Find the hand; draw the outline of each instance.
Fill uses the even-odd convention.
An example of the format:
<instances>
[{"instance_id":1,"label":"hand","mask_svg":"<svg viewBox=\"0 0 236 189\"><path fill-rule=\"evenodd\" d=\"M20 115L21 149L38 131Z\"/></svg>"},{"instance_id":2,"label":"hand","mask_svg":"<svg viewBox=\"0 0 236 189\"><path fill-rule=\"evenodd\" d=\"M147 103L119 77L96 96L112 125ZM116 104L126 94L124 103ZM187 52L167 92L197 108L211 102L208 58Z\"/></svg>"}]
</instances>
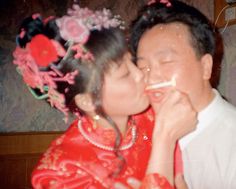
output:
<instances>
[{"instance_id":1,"label":"hand","mask_svg":"<svg viewBox=\"0 0 236 189\"><path fill-rule=\"evenodd\" d=\"M174 91L170 91L158 106L158 110L155 102L151 102L154 110L156 114L155 118L156 120L153 136L157 136L158 133L162 135L164 134L165 136L176 141L177 140L185 135L190 132L194 130L197 124L197 113L194 109L192 105L188 96L187 95L176 90L172 90ZM154 139L157 138L158 141L158 137L153 137Z\"/></svg>"},{"instance_id":2,"label":"hand","mask_svg":"<svg viewBox=\"0 0 236 189\"><path fill-rule=\"evenodd\" d=\"M128 189L133 188L131 189L136 189L140 188L141 184L141 181L133 177L129 177L127 180L127 182L129 186L130 187L128 187L123 184L119 182L118 181L115 185L115 189ZM181 187L180 189L182 189Z\"/></svg>"},{"instance_id":3,"label":"hand","mask_svg":"<svg viewBox=\"0 0 236 189\"><path fill-rule=\"evenodd\" d=\"M175 177L175 183L176 189L188 189L187 185L184 179L183 175L179 174Z\"/></svg>"},{"instance_id":4,"label":"hand","mask_svg":"<svg viewBox=\"0 0 236 189\"><path fill-rule=\"evenodd\" d=\"M137 179L133 177L129 177L131 178L128 178L127 183L128 183L130 187L129 188L123 184L119 182L115 184L115 189L128 189L132 188L133 189L137 189L141 186L141 182ZM179 174L175 177L175 188L178 189L188 189L187 185L183 177L183 175Z\"/></svg>"}]
</instances>

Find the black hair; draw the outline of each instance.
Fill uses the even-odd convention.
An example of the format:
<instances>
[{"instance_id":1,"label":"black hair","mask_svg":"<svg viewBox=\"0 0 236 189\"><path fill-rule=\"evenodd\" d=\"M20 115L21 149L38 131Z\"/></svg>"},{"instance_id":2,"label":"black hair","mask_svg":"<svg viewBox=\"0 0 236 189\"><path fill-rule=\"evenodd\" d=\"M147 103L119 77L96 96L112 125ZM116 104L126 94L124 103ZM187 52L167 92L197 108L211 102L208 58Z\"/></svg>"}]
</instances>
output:
<instances>
[{"instance_id":1,"label":"black hair","mask_svg":"<svg viewBox=\"0 0 236 189\"><path fill-rule=\"evenodd\" d=\"M117 134L117 136L114 148L115 148L115 153L120 160L121 158L121 164L119 169L115 170L112 176L116 176L121 170L125 162L122 156L119 154L118 149L121 143L121 135L120 131L112 119L107 115L102 106L102 95L101 90L103 86L104 78L104 74L107 73L114 64L120 65L124 56L127 51L127 47L124 35L119 29L115 28L111 28L109 29L95 30L91 32L89 39L85 45L86 49L93 54L94 58L94 62L78 62L77 60L71 61L71 64L66 64L63 68L63 72L67 73L78 68L79 72L75 79L75 84L68 86L69 90L69 94L66 94L68 104L70 108L76 107L73 102L74 96L80 93L90 93L92 97L95 108L95 112L99 115L107 120L113 127Z\"/></svg>"},{"instance_id":2,"label":"black hair","mask_svg":"<svg viewBox=\"0 0 236 189\"><path fill-rule=\"evenodd\" d=\"M121 161L120 166L110 176L116 176L120 173L124 166L125 162L124 158L120 155L119 148L121 141L121 133L114 121L107 115L102 106L102 95L101 91L104 81L104 74L107 73L114 64L120 65L124 56L127 51L127 46L124 34L119 28L111 28L107 29L103 28L104 29L91 31L89 38L84 47L94 56L94 61L83 61L74 58L75 52L71 51L70 55L65 59L60 59L57 66L63 74L78 70L79 74L75 78L75 83L72 85L62 82L57 82L57 90L65 95L66 101L66 106L74 113L79 111L82 115L84 112L75 105L74 97L78 94L90 93L95 106L95 112L107 120L114 129L117 135L114 148L114 152ZM17 37L17 40L20 47L24 48L28 42L30 42L33 37L38 34L43 34L50 39L55 39L68 51L68 44L60 35L59 30L54 19L49 20L45 25L40 17L34 19L30 17L24 20L20 28L19 33L23 30L25 31L24 37Z\"/></svg>"},{"instance_id":3,"label":"black hair","mask_svg":"<svg viewBox=\"0 0 236 189\"><path fill-rule=\"evenodd\" d=\"M44 26L42 21L40 17L33 19L32 16L30 17L25 18L21 24L21 25L18 32L20 34L23 30L25 34L21 37L17 36L17 42L20 47L24 48L29 41L31 41L32 37L38 34L42 34L44 29Z\"/></svg>"},{"instance_id":4,"label":"black hair","mask_svg":"<svg viewBox=\"0 0 236 189\"><path fill-rule=\"evenodd\" d=\"M139 13L137 19L133 21L132 26L131 38L130 40L131 46L131 50L134 57L136 57L136 53L138 46L139 41L142 35L149 29L156 25L161 24L180 23L185 25L188 29L190 36L189 35L191 45L195 51L197 57L199 58L208 53L214 56L215 52L215 30L210 22L200 11L195 8L177 0L170 0L171 6L165 6L167 5L159 2L159 1L150 5L145 6Z\"/></svg>"}]
</instances>

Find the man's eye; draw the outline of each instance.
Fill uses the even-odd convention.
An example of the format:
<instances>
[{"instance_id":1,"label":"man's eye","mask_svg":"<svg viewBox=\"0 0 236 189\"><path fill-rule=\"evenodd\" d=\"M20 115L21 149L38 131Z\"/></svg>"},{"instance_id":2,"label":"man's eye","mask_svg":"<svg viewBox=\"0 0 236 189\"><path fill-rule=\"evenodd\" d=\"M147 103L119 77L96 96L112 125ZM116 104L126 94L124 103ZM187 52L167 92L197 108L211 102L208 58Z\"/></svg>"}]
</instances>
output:
<instances>
[{"instance_id":1,"label":"man's eye","mask_svg":"<svg viewBox=\"0 0 236 189\"><path fill-rule=\"evenodd\" d=\"M174 63L174 61L170 60L164 60L159 62L162 64L167 64Z\"/></svg>"},{"instance_id":2,"label":"man's eye","mask_svg":"<svg viewBox=\"0 0 236 189\"><path fill-rule=\"evenodd\" d=\"M150 68L147 66L142 66L144 67L139 67L140 70L146 73L150 71Z\"/></svg>"}]
</instances>

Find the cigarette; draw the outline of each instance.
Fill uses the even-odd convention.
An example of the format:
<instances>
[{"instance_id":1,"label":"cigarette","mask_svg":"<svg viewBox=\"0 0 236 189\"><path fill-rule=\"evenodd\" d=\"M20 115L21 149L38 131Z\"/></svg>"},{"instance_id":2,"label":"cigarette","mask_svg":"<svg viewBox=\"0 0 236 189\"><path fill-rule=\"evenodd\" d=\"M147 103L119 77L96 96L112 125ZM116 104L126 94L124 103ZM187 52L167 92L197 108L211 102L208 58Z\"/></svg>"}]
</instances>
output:
<instances>
[{"instance_id":1,"label":"cigarette","mask_svg":"<svg viewBox=\"0 0 236 189\"><path fill-rule=\"evenodd\" d=\"M176 86L176 81L174 77L171 79L171 81L164 82L160 83L147 86L146 89L147 90L159 89L160 88L172 86Z\"/></svg>"}]
</instances>

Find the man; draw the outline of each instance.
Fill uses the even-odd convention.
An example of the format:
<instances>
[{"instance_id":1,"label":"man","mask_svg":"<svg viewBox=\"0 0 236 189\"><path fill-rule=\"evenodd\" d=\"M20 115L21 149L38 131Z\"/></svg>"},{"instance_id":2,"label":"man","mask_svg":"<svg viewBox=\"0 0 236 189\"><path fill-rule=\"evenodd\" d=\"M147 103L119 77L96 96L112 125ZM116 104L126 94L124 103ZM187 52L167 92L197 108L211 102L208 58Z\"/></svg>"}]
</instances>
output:
<instances>
[{"instance_id":1,"label":"man","mask_svg":"<svg viewBox=\"0 0 236 189\"><path fill-rule=\"evenodd\" d=\"M209 81L211 77L213 64L213 56L215 52L215 35L214 30L208 20L203 14L193 7L176 0L171 2L164 1L152 3L143 9L136 21L134 22L131 40L131 48L136 57L137 65L145 73L147 84L156 84L173 80L175 81L175 85L156 89L148 93L150 97L151 103L155 103L161 106L162 101L169 90L176 89L188 95L191 101L193 106L198 112L198 122L197 129L193 132L184 137L179 141L182 152L182 156L184 164L184 177L190 189L231 189L236 188L236 139L236 108L231 105L221 97L217 90L213 89Z\"/></svg>"}]
</instances>

